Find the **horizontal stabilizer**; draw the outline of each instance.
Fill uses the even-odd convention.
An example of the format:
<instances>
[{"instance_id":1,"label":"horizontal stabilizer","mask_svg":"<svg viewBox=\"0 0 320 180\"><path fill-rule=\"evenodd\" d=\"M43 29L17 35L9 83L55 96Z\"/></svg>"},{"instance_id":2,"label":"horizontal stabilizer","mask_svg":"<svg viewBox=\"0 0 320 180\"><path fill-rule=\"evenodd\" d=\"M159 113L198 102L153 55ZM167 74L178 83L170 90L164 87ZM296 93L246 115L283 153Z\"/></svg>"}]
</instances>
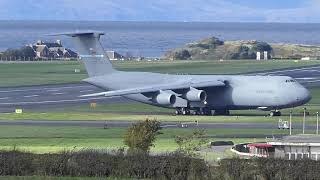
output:
<instances>
[{"instance_id":1,"label":"horizontal stabilizer","mask_svg":"<svg viewBox=\"0 0 320 180\"><path fill-rule=\"evenodd\" d=\"M62 35L74 37L84 36L97 35L103 35L106 33L99 31L76 31L74 32L67 32L61 33L49 34L49 36L62 36Z\"/></svg>"},{"instance_id":2,"label":"horizontal stabilizer","mask_svg":"<svg viewBox=\"0 0 320 180\"><path fill-rule=\"evenodd\" d=\"M201 82L184 82L165 84L161 85L157 85L141 87L131 88L118 90L103 92L85 95L79 96L82 97L89 97L104 96L108 97L115 96L120 96L133 94L150 93L168 90L172 90L187 89L192 87L195 88L215 87L225 86L225 83L224 83L220 81L203 81Z\"/></svg>"}]
</instances>

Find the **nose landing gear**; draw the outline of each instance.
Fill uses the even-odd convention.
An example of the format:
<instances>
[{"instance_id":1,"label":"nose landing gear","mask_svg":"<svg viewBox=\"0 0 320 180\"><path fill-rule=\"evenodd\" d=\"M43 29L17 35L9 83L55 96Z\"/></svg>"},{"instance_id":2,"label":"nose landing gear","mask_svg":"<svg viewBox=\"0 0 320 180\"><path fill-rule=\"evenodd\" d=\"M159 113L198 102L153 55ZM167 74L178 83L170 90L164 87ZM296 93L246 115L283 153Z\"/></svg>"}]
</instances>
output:
<instances>
[{"instance_id":1,"label":"nose landing gear","mask_svg":"<svg viewBox=\"0 0 320 180\"><path fill-rule=\"evenodd\" d=\"M274 110L276 111L271 111L269 115L271 116L269 117L280 116L281 116L281 112L278 110Z\"/></svg>"}]
</instances>

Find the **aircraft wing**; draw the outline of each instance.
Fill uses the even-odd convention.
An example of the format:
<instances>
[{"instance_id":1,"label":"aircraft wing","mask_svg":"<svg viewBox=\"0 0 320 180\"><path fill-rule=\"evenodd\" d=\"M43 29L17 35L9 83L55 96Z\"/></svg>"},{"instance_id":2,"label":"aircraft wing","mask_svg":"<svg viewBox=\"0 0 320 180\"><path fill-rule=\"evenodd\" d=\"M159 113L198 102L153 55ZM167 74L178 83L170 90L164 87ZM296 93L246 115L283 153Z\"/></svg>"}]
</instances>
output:
<instances>
[{"instance_id":1,"label":"aircraft wing","mask_svg":"<svg viewBox=\"0 0 320 180\"><path fill-rule=\"evenodd\" d=\"M116 90L91 94L83 95L80 97L89 97L104 96L108 97L117 96L128 95L132 94L149 93L162 91L169 90L174 90L187 89L191 87L196 88L214 87L218 87L225 86L224 82L217 80L213 80L215 81L209 81L191 82L187 82L173 83L148 86L132 88Z\"/></svg>"}]
</instances>

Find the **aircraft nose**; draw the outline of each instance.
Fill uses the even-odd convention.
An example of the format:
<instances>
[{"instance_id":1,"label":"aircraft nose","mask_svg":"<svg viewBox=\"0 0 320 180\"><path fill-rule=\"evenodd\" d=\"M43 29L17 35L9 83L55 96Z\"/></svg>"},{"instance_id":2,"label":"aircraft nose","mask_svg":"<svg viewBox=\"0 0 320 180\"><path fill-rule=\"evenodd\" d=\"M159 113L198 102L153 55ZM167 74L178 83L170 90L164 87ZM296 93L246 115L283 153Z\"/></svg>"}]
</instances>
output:
<instances>
[{"instance_id":1,"label":"aircraft nose","mask_svg":"<svg viewBox=\"0 0 320 180\"><path fill-rule=\"evenodd\" d=\"M299 94L297 98L297 101L301 102L301 104L304 104L310 101L312 97L309 91L310 90L305 89L307 88L302 88L299 90Z\"/></svg>"}]
</instances>

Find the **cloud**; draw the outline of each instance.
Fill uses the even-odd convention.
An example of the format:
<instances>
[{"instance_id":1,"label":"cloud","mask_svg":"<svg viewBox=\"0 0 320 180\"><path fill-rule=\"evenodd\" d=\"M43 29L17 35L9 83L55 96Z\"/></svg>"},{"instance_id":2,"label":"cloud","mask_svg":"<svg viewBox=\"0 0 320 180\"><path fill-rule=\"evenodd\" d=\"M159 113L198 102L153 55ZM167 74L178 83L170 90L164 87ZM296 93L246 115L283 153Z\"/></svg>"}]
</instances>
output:
<instances>
[{"instance_id":1,"label":"cloud","mask_svg":"<svg viewBox=\"0 0 320 180\"><path fill-rule=\"evenodd\" d=\"M320 22L320 15L318 11L320 4L319 0L305 0L302 7L269 9L250 7L243 3L239 3L235 0L230 1L222 0L173 0L124 0L120 1L114 0L53 0L23 0L23 7L20 0L0 0L0 19L18 19L47 20L87 20L138 21L225 21L231 21L254 22L258 21L269 22Z\"/></svg>"},{"instance_id":2,"label":"cloud","mask_svg":"<svg viewBox=\"0 0 320 180\"><path fill-rule=\"evenodd\" d=\"M310 0L312 1L307 1L303 7L299 8L286 9L274 10L267 10L265 14L266 20L268 22L302 22L309 23L316 22L320 22L320 14L319 10L320 6L320 2L317 0Z\"/></svg>"}]
</instances>

